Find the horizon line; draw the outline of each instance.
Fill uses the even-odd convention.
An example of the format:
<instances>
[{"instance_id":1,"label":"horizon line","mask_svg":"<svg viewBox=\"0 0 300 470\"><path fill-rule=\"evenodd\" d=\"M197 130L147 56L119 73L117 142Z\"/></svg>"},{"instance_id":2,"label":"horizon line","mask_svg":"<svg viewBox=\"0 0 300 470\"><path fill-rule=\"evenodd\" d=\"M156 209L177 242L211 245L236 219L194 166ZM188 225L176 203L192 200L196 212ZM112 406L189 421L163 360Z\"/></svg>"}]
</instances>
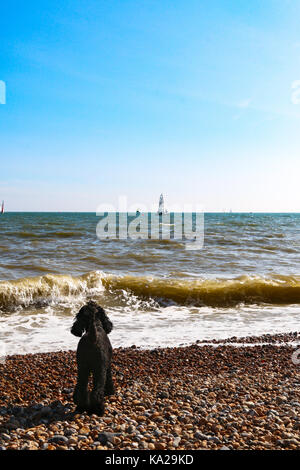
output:
<instances>
[{"instance_id":1,"label":"horizon line","mask_svg":"<svg viewBox=\"0 0 300 470\"><path fill-rule=\"evenodd\" d=\"M263 210L259 211L211 211L213 210L208 211L199 211L199 213L214 214L218 213L223 214L300 214L300 211L267 211ZM93 214L97 215L97 211L74 211L70 210L62 211L63 210L57 211L53 210L49 211L30 211L12 210L8 211L7 209L2 215L16 213L43 213L64 214L68 213L73 214ZM117 213L134 213L134 211L102 211L100 212ZM195 211L179 211L177 212L195 213ZM167 215L175 212L176 211L171 211L164 215ZM150 212L148 211L143 211L140 213L146 212ZM155 211L152 212L155 213Z\"/></svg>"}]
</instances>

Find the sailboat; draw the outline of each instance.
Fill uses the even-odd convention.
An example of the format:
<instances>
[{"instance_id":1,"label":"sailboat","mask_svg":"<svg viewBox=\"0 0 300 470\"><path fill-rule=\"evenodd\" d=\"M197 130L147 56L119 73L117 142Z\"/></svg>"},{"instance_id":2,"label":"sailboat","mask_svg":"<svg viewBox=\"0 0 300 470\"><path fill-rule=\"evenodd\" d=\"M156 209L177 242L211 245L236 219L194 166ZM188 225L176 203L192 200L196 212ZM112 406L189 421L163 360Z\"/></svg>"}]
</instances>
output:
<instances>
[{"instance_id":1,"label":"sailboat","mask_svg":"<svg viewBox=\"0 0 300 470\"><path fill-rule=\"evenodd\" d=\"M1 212L1 214L4 214L4 201L2 201Z\"/></svg>"},{"instance_id":2,"label":"sailboat","mask_svg":"<svg viewBox=\"0 0 300 470\"><path fill-rule=\"evenodd\" d=\"M158 215L162 215L168 213L168 212L169 211L165 210L164 205L164 201L163 194L161 194L159 200L159 207L157 213Z\"/></svg>"}]
</instances>

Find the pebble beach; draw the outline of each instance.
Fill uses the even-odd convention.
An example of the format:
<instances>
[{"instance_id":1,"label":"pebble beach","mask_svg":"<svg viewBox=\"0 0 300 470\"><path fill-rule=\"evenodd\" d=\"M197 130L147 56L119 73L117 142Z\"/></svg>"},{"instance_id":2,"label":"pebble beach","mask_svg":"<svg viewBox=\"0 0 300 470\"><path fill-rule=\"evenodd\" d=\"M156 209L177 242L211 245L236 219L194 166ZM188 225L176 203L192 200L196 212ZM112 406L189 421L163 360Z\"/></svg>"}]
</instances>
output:
<instances>
[{"instance_id":1,"label":"pebble beach","mask_svg":"<svg viewBox=\"0 0 300 470\"><path fill-rule=\"evenodd\" d=\"M135 450L201 450L261 450L282 449L295 450L300 448L300 366L292 362L292 355L299 344L297 332L263 337L234 338L209 344L196 343L191 346L146 350L135 347L114 349L113 370L116 394L106 399L106 411L103 417L76 413L72 395L76 379L75 351L69 351L7 356L0 366L0 450Z\"/></svg>"}]
</instances>

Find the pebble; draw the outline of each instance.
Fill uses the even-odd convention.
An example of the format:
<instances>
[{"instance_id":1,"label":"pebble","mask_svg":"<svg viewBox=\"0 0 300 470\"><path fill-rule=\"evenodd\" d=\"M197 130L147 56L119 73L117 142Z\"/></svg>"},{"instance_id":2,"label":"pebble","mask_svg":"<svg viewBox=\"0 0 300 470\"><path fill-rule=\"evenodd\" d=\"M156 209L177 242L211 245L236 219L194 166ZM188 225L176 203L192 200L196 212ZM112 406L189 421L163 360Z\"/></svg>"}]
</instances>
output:
<instances>
[{"instance_id":1,"label":"pebble","mask_svg":"<svg viewBox=\"0 0 300 470\"><path fill-rule=\"evenodd\" d=\"M116 394L106 398L106 410L103 417L74 412L75 407L72 398L76 377L76 362L74 351L13 356L7 356L5 365L0 364L0 449L56 450L81 449L143 449L148 450L181 449L218 449L222 450L241 449L300 449L299 432L300 428L299 415L300 393L299 380L291 360L294 348L284 343L295 340L295 334L290 334L246 339L245 343L255 342L260 345L249 348L230 346L230 340L215 342L218 347L198 344L186 347L158 349L154 352L135 348L117 348L114 352L113 372ZM242 341L235 337L234 343Z\"/></svg>"},{"instance_id":2,"label":"pebble","mask_svg":"<svg viewBox=\"0 0 300 470\"><path fill-rule=\"evenodd\" d=\"M58 443L59 442L63 442L67 443L68 442L68 438L62 435L55 435L48 440L50 442Z\"/></svg>"}]
</instances>

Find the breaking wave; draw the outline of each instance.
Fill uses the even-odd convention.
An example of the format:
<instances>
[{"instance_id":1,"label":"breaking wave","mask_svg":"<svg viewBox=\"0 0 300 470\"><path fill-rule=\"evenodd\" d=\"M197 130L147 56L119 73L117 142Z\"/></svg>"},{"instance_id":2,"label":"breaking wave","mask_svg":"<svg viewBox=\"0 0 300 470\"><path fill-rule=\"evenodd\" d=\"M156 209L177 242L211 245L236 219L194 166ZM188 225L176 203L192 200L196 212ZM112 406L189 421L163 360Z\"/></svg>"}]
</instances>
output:
<instances>
[{"instance_id":1,"label":"breaking wave","mask_svg":"<svg viewBox=\"0 0 300 470\"><path fill-rule=\"evenodd\" d=\"M163 305L170 303L181 305L186 305L220 307L228 307L240 304L262 304L279 305L300 304L300 276L274 276L270 278L258 276L243 276L232 279L194 279L160 278L141 276L119 276L96 271L79 276L61 275L47 275L35 277L28 277L17 280L7 281L0 281L0 308L2 312L10 311L17 307L27 307L31 305L44 305L55 304L65 300L78 302L78 298L98 297L104 294L114 298L118 299L120 292L130 296L131 294L141 299L152 299Z\"/></svg>"}]
</instances>

